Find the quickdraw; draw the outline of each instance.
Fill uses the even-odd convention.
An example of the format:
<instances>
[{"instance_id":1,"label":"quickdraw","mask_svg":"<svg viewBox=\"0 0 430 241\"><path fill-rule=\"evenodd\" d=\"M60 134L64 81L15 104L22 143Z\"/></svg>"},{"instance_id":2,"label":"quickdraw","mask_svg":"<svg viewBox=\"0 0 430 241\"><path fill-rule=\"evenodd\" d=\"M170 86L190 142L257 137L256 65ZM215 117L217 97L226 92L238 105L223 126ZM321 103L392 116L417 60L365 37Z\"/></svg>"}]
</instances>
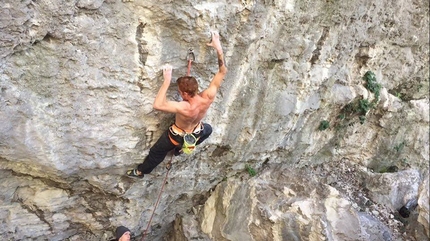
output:
<instances>
[{"instance_id":1,"label":"quickdraw","mask_svg":"<svg viewBox=\"0 0 430 241\"><path fill-rule=\"evenodd\" d=\"M189 48L188 53L186 58L188 62L187 75L188 76L190 76L191 66L192 62L195 61L195 56L192 48Z\"/></svg>"}]
</instances>

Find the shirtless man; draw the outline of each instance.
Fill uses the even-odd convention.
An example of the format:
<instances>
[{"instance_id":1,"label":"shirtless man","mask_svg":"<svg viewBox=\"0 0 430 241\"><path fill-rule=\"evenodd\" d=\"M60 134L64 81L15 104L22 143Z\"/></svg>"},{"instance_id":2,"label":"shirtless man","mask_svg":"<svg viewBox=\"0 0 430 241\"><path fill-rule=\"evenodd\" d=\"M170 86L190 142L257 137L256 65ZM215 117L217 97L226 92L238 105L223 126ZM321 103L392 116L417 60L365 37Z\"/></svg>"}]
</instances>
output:
<instances>
[{"instance_id":1,"label":"shirtless man","mask_svg":"<svg viewBox=\"0 0 430 241\"><path fill-rule=\"evenodd\" d=\"M179 102L167 100L166 93L170 84L172 75L172 68L169 64L163 68L163 73L164 81L154 101L153 106L154 109L176 114L175 117L175 123L170 126L150 149L149 153L142 164L138 165L137 169L127 171L128 176L141 178L146 174L150 173L155 167L161 163L170 151L175 150L175 155L179 155L182 152L191 153L195 145L198 145L208 138L212 131L212 127L208 124L201 121L214 100L218 90L227 72L222 49L218 33L212 31L212 41L206 45L213 47L216 51L218 60L219 70L213 78L208 88L198 94L198 84L195 78L190 76L179 77L177 81L178 88L183 100ZM188 141L184 145L184 139Z\"/></svg>"}]
</instances>

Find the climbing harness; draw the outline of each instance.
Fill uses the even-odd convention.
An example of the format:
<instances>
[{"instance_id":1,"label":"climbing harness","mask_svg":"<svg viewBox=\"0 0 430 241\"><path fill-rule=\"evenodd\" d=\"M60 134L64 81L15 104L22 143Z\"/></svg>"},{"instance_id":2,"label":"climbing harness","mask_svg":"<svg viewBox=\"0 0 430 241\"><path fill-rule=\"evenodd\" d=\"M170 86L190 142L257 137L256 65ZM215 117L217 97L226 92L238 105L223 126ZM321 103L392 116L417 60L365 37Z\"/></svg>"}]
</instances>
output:
<instances>
[{"instance_id":1,"label":"climbing harness","mask_svg":"<svg viewBox=\"0 0 430 241\"><path fill-rule=\"evenodd\" d=\"M144 241L144 239L149 229L154 215L157 207L160 201L161 195L163 191L165 185L167 181L168 175L171 169L173 157L174 156L172 152L172 154L170 160L166 165L167 173L166 171L166 176L165 176L163 184L160 191L156 202L153 209L150 219L146 228L144 232L140 241Z\"/></svg>"},{"instance_id":2,"label":"climbing harness","mask_svg":"<svg viewBox=\"0 0 430 241\"><path fill-rule=\"evenodd\" d=\"M187 154L191 154L195 149L197 141L201 138L200 137L196 137L204 128L204 124L200 122L200 123L196 125L191 133L188 133L184 130L178 127L174 124L169 127L170 133L174 136L181 136L183 139L183 143L181 148L183 153Z\"/></svg>"},{"instance_id":3,"label":"climbing harness","mask_svg":"<svg viewBox=\"0 0 430 241\"><path fill-rule=\"evenodd\" d=\"M189 48L187 56L187 58L186 58L188 62L187 75L188 76L190 76L191 66L191 64L194 60L195 62L195 56L192 48Z\"/></svg>"}]
</instances>

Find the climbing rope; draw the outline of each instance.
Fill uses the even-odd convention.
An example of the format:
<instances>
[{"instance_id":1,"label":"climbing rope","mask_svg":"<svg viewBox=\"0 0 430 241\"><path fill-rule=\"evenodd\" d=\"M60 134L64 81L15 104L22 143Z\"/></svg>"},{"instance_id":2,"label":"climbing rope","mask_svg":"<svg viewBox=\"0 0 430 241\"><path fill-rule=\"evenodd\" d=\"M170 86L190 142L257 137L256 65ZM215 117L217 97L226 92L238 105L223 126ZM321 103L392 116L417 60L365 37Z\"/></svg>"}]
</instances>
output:
<instances>
[{"instance_id":1,"label":"climbing rope","mask_svg":"<svg viewBox=\"0 0 430 241\"><path fill-rule=\"evenodd\" d=\"M187 57L188 65L187 72L187 76L190 76L191 66L191 64L194 60L195 62L195 56L192 48L191 47L188 51Z\"/></svg>"},{"instance_id":2,"label":"climbing rope","mask_svg":"<svg viewBox=\"0 0 430 241\"><path fill-rule=\"evenodd\" d=\"M173 157L174 156L173 151L170 160L166 165L167 172L166 173L163 184L160 191L156 202L153 209L150 219L146 228L140 241L144 241L144 239L149 229L154 215L157 207L160 201L161 195L163 191L165 185L167 181L168 175L171 169Z\"/></svg>"}]
</instances>

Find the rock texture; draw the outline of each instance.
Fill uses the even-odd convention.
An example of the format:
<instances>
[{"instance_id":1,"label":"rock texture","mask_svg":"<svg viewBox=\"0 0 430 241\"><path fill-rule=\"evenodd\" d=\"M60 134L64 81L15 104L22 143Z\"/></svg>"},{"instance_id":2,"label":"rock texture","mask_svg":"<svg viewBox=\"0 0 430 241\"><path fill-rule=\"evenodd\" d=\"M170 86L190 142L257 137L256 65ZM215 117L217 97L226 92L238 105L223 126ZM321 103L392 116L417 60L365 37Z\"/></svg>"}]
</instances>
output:
<instances>
[{"instance_id":1,"label":"rock texture","mask_svg":"<svg viewBox=\"0 0 430 241\"><path fill-rule=\"evenodd\" d=\"M151 240L421 240L429 238L429 183L429 1L418 0L346 1L249 0L233 1L153 1L75 0L71 1L29 0L17 1L3 0L0 9L0 175L2 191L0 201L0 237L5 240L108 240L117 225L128 226L138 237L146 228L166 172L163 164L142 180L137 181L124 177L124 171L142 162L150 147L173 120L173 115L152 110L152 102L161 83L161 66L167 62L174 66L173 79L186 73L186 53L192 47L196 56L191 72L204 89L217 69L215 53L206 46L210 30L219 30L229 71L217 99L204 120L214 127L213 135L192 155L176 158L147 237ZM418 198L418 206L409 218L399 216L397 210L412 198ZM374 73L375 86L363 79L366 73ZM179 99L173 84L168 94L171 99Z\"/></svg>"},{"instance_id":2,"label":"rock texture","mask_svg":"<svg viewBox=\"0 0 430 241\"><path fill-rule=\"evenodd\" d=\"M404 226L405 219L401 219L393 210L399 209L403 202L403 198L411 194L417 197L417 190L411 190L407 183L416 181L415 176L416 172L407 171L389 174L377 174L369 172L363 168L345 159L340 161L316 166L312 168L291 169L288 165L268 165L257 178L250 178L244 173L218 185L204 206L199 207L198 212L202 230L209 235L210 240L364 240L415 240L415 238L401 233ZM379 187L387 189L396 188L398 193L392 196L392 201L402 203L393 207L384 202L372 197L372 191L363 192L364 188L368 183L380 179L384 179L401 183L404 185L380 185ZM414 237L421 241L426 238L425 233L421 233ZM197 238L192 235L188 235L190 241ZM335 167L338 174L330 174ZM185 230L192 229L193 225L189 224ZM429 186L422 185L423 190Z\"/></svg>"}]
</instances>

